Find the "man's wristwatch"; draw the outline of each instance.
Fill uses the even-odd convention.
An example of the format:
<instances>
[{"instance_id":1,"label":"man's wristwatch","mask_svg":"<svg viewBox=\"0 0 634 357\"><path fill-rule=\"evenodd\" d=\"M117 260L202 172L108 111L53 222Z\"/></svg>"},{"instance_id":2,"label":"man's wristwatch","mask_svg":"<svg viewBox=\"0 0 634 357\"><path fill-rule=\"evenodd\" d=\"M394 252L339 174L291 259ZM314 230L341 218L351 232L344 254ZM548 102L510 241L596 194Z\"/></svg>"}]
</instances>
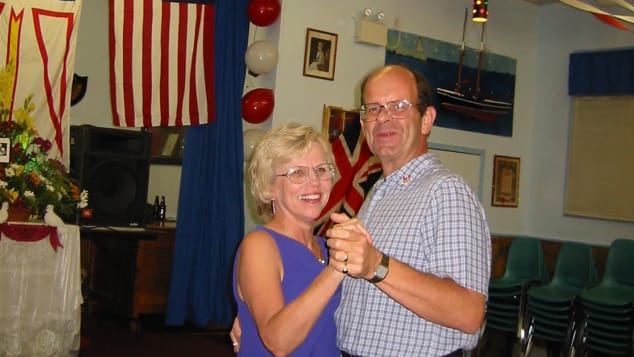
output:
<instances>
[{"instance_id":1,"label":"man's wristwatch","mask_svg":"<svg viewBox=\"0 0 634 357\"><path fill-rule=\"evenodd\" d=\"M369 282L373 283L377 283L382 281L385 279L389 272L389 258L390 257L385 254L383 254L380 263L376 266L375 270L374 275L370 280L369 278Z\"/></svg>"}]
</instances>

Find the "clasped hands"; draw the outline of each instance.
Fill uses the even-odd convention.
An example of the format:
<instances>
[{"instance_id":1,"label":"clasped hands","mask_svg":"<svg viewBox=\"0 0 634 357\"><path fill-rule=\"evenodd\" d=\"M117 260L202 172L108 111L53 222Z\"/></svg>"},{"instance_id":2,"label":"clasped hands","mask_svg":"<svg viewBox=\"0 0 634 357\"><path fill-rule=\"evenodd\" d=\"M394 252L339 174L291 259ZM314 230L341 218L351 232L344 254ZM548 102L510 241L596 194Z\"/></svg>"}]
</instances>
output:
<instances>
[{"instance_id":1,"label":"clasped hands","mask_svg":"<svg viewBox=\"0 0 634 357\"><path fill-rule=\"evenodd\" d=\"M334 213L329 218L336 224L326 232L327 240L326 242L329 249L329 265L334 269L350 276L357 278L371 279L374 275L375 268L380 261L382 254L372 244L371 236L363 224L356 218L349 218L346 214Z\"/></svg>"}]
</instances>

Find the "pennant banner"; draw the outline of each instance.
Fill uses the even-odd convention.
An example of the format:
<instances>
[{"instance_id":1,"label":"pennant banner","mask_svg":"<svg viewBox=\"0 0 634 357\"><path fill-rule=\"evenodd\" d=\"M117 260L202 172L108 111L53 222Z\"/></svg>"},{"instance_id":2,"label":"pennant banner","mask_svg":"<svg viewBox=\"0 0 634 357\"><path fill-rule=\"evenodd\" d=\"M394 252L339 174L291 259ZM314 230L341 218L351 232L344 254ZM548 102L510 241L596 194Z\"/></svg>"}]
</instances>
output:
<instances>
[{"instance_id":1,"label":"pennant banner","mask_svg":"<svg viewBox=\"0 0 634 357\"><path fill-rule=\"evenodd\" d=\"M215 117L214 90L214 10L213 1L205 0L176 1L154 0L110 0L110 17L109 21L110 41L110 86L114 126L127 127L178 126L212 123Z\"/></svg>"},{"instance_id":2,"label":"pennant banner","mask_svg":"<svg viewBox=\"0 0 634 357\"><path fill-rule=\"evenodd\" d=\"M2 89L1 98L3 106L9 110L9 115L13 115L16 109L23 107L25 100L30 97L34 109L30 114L34 121L34 127L40 136L51 141L53 145L49 152L50 156L57 158L68 164L68 152L70 117L70 98L74 64L76 43L82 0L21 0L19 1L0 1L0 38L3 44L0 48L0 58L4 59L3 66L5 70L0 82Z\"/></svg>"}]
</instances>

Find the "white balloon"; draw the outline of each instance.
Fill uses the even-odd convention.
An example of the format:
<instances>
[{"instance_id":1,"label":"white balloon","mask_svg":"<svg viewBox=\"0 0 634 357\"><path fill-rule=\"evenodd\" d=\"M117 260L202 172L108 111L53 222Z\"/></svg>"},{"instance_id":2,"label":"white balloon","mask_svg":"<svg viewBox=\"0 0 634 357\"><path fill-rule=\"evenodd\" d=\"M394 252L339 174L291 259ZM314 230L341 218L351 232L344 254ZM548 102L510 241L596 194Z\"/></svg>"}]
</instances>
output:
<instances>
[{"instance_id":1,"label":"white balloon","mask_svg":"<svg viewBox=\"0 0 634 357\"><path fill-rule=\"evenodd\" d=\"M263 130L257 129L249 129L243 132L243 142L244 160L246 161L250 160L252 154L255 148L262 138L265 133Z\"/></svg>"},{"instance_id":2,"label":"white balloon","mask_svg":"<svg viewBox=\"0 0 634 357\"><path fill-rule=\"evenodd\" d=\"M247 49L245 55L245 61L247 66L250 71L256 74L264 74L273 70L277 64L278 58L277 49L270 40L261 40L253 42Z\"/></svg>"}]
</instances>

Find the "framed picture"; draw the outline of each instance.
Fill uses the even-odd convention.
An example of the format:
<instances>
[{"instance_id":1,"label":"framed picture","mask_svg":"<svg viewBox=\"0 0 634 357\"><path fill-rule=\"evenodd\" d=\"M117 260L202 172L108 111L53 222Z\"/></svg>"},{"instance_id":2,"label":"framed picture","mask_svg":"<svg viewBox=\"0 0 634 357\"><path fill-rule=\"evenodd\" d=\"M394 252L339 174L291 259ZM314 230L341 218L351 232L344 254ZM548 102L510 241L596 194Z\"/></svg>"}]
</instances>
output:
<instances>
[{"instance_id":1,"label":"framed picture","mask_svg":"<svg viewBox=\"0 0 634 357\"><path fill-rule=\"evenodd\" d=\"M334 80L336 56L337 42L338 35L336 34L309 28L307 28L306 40L304 58L304 62L303 75L306 76L330 80Z\"/></svg>"},{"instance_id":2,"label":"framed picture","mask_svg":"<svg viewBox=\"0 0 634 357\"><path fill-rule=\"evenodd\" d=\"M354 130L358 136L360 132L360 110L349 110L333 106L324 106L323 111L323 120L322 131L327 134L330 142L334 141L347 130Z\"/></svg>"},{"instance_id":3,"label":"framed picture","mask_svg":"<svg viewBox=\"0 0 634 357\"><path fill-rule=\"evenodd\" d=\"M492 192L492 206L511 207L518 207L519 184L520 168L520 159L521 158L495 155L494 158L493 183Z\"/></svg>"},{"instance_id":4,"label":"framed picture","mask_svg":"<svg viewBox=\"0 0 634 357\"><path fill-rule=\"evenodd\" d=\"M185 142L185 137L186 127L152 127L144 129L152 134L150 154L151 152L150 162L154 164L173 165L180 165L182 162L182 158Z\"/></svg>"},{"instance_id":5,"label":"framed picture","mask_svg":"<svg viewBox=\"0 0 634 357\"><path fill-rule=\"evenodd\" d=\"M0 163L8 163L10 158L10 139L8 138L0 138Z\"/></svg>"}]
</instances>

